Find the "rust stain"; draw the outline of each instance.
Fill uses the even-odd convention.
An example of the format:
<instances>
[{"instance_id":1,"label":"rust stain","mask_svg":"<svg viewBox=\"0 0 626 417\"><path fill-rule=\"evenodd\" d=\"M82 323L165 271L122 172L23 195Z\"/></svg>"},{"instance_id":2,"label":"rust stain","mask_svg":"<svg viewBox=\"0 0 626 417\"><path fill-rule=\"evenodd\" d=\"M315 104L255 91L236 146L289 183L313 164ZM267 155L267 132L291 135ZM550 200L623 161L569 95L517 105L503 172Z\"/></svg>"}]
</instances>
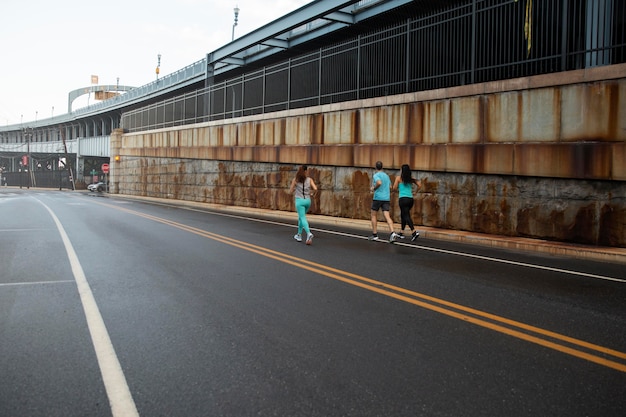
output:
<instances>
[{"instance_id":1,"label":"rust stain","mask_svg":"<svg viewBox=\"0 0 626 417\"><path fill-rule=\"evenodd\" d=\"M564 229L568 232L562 239L587 244L595 244L597 240L594 233L596 221L595 214L596 212L594 204L590 204L579 208L577 211L574 222Z\"/></svg>"},{"instance_id":2,"label":"rust stain","mask_svg":"<svg viewBox=\"0 0 626 417\"><path fill-rule=\"evenodd\" d=\"M351 185L354 192L361 192L365 191L369 192L369 189L371 185L371 181L369 173L357 170L353 172L351 180Z\"/></svg>"},{"instance_id":3,"label":"rust stain","mask_svg":"<svg viewBox=\"0 0 626 417\"><path fill-rule=\"evenodd\" d=\"M115 167L118 177L110 180L124 193L194 200L281 210L293 210L293 197L287 191L297 163L307 163L320 191L314 200L312 212L342 217L368 219L371 200L369 189L374 161L381 159L390 173L406 161L421 171L422 186L413 213L424 225L612 246L626 246L626 209L622 198L626 193L622 172L623 113L624 81L580 83L577 91L561 94L567 87L554 87L554 92L526 90L498 103L499 94L479 95L480 106L469 105L460 119L464 125L453 129L452 110L468 99L440 98L393 105L334 111L332 118L323 113L277 119L198 127L185 127L180 130L111 136L111 150L122 154L123 159ZM588 110L572 123L560 116L564 109L575 116L579 109ZM529 103L537 104L530 119L519 110ZM562 138L557 134L568 128L572 131ZM393 202L392 209L397 220L397 202ZM506 120L496 118L504 113Z\"/></svg>"},{"instance_id":4,"label":"rust stain","mask_svg":"<svg viewBox=\"0 0 626 417\"><path fill-rule=\"evenodd\" d=\"M623 245L624 236L626 236L626 208L611 204L604 204L600 210L599 229L598 244L609 246L618 246Z\"/></svg>"},{"instance_id":5,"label":"rust stain","mask_svg":"<svg viewBox=\"0 0 626 417\"><path fill-rule=\"evenodd\" d=\"M608 129L609 138L605 139L613 140L617 138L624 137L624 132L620 132L620 111L621 107L620 100L624 100L624 97L619 94L620 91L619 84L613 82L606 85L606 87L609 91L609 106Z\"/></svg>"},{"instance_id":6,"label":"rust stain","mask_svg":"<svg viewBox=\"0 0 626 417\"><path fill-rule=\"evenodd\" d=\"M422 201L423 215L423 223L425 226L436 227L441 227L445 224L441 217L441 206L438 197L435 195L429 195Z\"/></svg>"}]
</instances>

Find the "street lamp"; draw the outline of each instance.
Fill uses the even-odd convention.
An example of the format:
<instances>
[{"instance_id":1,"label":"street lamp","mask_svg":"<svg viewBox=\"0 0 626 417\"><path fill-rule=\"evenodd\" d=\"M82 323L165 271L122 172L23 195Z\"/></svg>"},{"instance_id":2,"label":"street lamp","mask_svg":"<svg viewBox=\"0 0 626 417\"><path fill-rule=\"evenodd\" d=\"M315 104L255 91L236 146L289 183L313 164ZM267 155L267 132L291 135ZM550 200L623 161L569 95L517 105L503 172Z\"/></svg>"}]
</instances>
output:
<instances>
[{"instance_id":1,"label":"street lamp","mask_svg":"<svg viewBox=\"0 0 626 417\"><path fill-rule=\"evenodd\" d=\"M161 54L158 54L158 61L156 69L156 79L158 83L159 72L160 74L160 68Z\"/></svg>"},{"instance_id":2,"label":"street lamp","mask_svg":"<svg viewBox=\"0 0 626 417\"><path fill-rule=\"evenodd\" d=\"M232 37L231 41L234 40L234 32L238 22L238 15L240 10L237 5L234 9L234 23L232 29Z\"/></svg>"}]
</instances>

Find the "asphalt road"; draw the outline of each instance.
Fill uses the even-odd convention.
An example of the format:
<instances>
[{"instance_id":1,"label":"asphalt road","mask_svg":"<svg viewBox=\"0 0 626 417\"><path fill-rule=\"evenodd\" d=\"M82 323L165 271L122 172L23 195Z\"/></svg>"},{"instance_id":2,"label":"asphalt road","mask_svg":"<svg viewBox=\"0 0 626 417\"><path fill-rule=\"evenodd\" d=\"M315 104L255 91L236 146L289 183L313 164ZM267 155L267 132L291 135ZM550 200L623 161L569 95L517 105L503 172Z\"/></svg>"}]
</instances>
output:
<instances>
[{"instance_id":1,"label":"asphalt road","mask_svg":"<svg viewBox=\"0 0 626 417\"><path fill-rule=\"evenodd\" d=\"M294 241L294 219L250 218L212 210L149 203L95 193L0 189L0 416L569 416L626 416L626 273L623 265L513 252L425 239L395 244L368 241L362 231L312 224L315 236L312 246Z\"/></svg>"}]
</instances>

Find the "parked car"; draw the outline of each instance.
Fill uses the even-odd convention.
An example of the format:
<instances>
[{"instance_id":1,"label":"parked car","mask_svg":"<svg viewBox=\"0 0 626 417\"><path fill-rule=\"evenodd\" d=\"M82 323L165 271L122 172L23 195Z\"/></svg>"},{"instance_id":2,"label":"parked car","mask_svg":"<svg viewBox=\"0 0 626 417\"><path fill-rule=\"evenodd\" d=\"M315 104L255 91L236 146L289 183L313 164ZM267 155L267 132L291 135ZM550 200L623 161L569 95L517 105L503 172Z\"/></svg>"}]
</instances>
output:
<instances>
[{"instance_id":1,"label":"parked car","mask_svg":"<svg viewBox=\"0 0 626 417\"><path fill-rule=\"evenodd\" d=\"M96 191L100 192L105 191L106 187L105 183L101 182L97 182L97 183L90 184L87 186L88 190L92 192Z\"/></svg>"}]
</instances>

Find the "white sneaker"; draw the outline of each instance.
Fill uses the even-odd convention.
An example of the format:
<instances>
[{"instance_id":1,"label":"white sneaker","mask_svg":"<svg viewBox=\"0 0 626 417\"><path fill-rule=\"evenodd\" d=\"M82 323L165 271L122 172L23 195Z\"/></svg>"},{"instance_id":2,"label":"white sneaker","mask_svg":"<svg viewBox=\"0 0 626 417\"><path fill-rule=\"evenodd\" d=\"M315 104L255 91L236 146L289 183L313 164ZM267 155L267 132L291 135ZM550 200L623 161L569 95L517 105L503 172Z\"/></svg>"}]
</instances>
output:
<instances>
[{"instance_id":1,"label":"white sneaker","mask_svg":"<svg viewBox=\"0 0 626 417\"><path fill-rule=\"evenodd\" d=\"M390 235L389 239L389 243L393 243L394 242L398 239L398 235L394 232L393 231Z\"/></svg>"},{"instance_id":2,"label":"white sneaker","mask_svg":"<svg viewBox=\"0 0 626 417\"><path fill-rule=\"evenodd\" d=\"M303 241L302 240L302 238L300 234L295 234L294 237L295 240L299 242Z\"/></svg>"},{"instance_id":3,"label":"white sneaker","mask_svg":"<svg viewBox=\"0 0 626 417\"><path fill-rule=\"evenodd\" d=\"M376 235L372 235L368 237L368 240L373 241L378 241L379 239L380 238Z\"/></svg>"},{"instance_id":4,"label":"white sneaker","mask_svg":"<svg viewBox=\"0 0 626 417\"><path fill-rule=\"evenodd\" d=\"M314 236L312 233L307 234L306 245L311 245L312 241L312 240Z\"/></svg>"}]
</instances>

